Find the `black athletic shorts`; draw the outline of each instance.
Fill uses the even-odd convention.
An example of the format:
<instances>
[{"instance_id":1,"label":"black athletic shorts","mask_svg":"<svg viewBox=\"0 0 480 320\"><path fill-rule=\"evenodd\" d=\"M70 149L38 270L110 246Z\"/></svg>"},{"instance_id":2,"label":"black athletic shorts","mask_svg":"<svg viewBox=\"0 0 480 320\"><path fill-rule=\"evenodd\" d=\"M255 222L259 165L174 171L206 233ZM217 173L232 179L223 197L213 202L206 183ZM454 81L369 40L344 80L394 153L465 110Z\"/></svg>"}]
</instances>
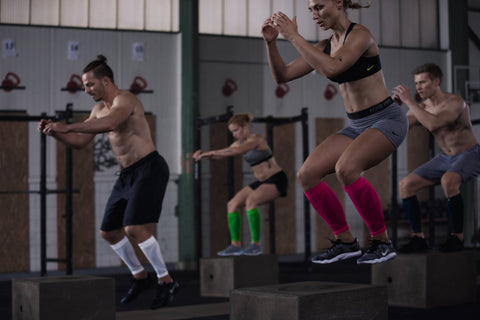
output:
<instances>
[{"instance_id":1,"label":"black athletic shorts","mask_svg":"<svg viewBox=\"0 0 480 320\"><path fill-rule=\"evenodd\" d=\"M249 185L250 188L254 190L263 184L275 184L275 185L277 189L280 193L281 197L285 197L287 194L288 184L288 180L287 176L284 171L281 171L263 181L259 181L257 180L250 184Z\"/></svg>"},{"instance_id":2,"label":"black athletic shorts","mask_svg":"<svg viewBox=\"0 0 480 320\"><path fill-rule=\"evenodd\" d=\"M128 167L121 170L120 175L115 184L107 203L101 227L101 231L108 231L117 230L129 225L138 225L158 222L162 208L162 204L169 178L169 168L163 157L156 150Z\"/></svg>"}]
</instances>

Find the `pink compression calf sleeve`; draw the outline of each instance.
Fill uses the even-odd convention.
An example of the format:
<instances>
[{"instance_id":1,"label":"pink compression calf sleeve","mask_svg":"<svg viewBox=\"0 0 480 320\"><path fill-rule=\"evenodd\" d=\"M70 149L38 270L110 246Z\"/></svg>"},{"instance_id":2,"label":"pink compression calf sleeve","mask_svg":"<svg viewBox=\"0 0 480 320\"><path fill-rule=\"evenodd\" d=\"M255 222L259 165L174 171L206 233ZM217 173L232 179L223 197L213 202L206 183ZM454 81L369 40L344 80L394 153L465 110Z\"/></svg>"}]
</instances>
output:
<instances>
[{"instance_id":1,"label":"pink compression calf sleeve","mask_svg":"<svg viewBox=\"0 0 480 320\"><path fill-rule=\"evenodd\" d=\"M381 234L386 230L381 202L377 193L370 183L361 176L358 180L344 187L344 189L349 196L358 212L365 222L370 231L371 235L374 236Z\"/></svg>"},{"instance_id":2,"label":"pink compression calf sleeve","mask_svg":"<svg viewBox=\"0 0 480 320\"><path fill-rule=\"evenodd\" d=\"M331 188L323 181L318 184L318 185L311 189L304 192L307 198L317 212L325 221L332 230L335 235L337 235L348 230L349 228L345 218L345 214L342 206L338 198Z\"/></svg>"}]
</instances>

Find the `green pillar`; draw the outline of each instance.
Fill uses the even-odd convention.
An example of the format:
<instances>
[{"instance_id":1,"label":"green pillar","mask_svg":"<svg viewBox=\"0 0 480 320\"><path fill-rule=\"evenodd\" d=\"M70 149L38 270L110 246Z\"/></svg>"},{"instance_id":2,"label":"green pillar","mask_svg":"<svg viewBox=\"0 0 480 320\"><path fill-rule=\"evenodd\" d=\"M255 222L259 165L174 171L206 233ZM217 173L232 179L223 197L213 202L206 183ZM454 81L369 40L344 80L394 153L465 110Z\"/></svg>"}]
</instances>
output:
<instances>
[{"instance_id":1,"label":"green pillar","mask_svg":"<svg viewBox=\"0 0 480 320\"><path fill-rule=\"evenodd\" d=\"M181 69L182 110L181 114L182 152L182 171L179 181L178 201L179 209L179 262L185 264L185 268L195 268L198 258L199 251L197 246L199 234L198 229L200 218L195 215L195 200L193 166L193 161L191 156L194 151L195 143L195 120L198 113L198 0L180 0L179 7L179 15L181 38Z\"/></svg>"}]
</instances>

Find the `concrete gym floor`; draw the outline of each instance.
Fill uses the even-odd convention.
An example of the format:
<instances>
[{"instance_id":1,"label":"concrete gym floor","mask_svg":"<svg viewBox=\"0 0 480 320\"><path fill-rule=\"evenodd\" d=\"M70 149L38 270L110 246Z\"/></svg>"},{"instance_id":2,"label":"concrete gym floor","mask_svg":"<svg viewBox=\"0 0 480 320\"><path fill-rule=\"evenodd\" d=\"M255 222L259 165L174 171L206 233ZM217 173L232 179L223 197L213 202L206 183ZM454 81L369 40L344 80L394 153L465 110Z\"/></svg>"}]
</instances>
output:
<instances>
[{"instance_id":1,"label":"concrete gym floor","mask_svg":"<svg viewBox=\"0 0 480 320\"><path fill-rule=\"evenodd\" d=\"M148 320L152 319L159 320L224 320L229 319L229 305L228 298L209 298L200 296L200 282L195 272L179 271L171 270L171 274L175 276L180 283L181 287L172 304L165 308L154 310L149 310L149 305L155 291L151 290L144 293L135 301L125 306L119 303L122 296L127 292L130 285L130 277L126 268L105 268L82 270L74 270L74 274L78 275L82 274L86 275L111 277L115 278L117 309L116 320ZM359 283L370 283L370 265L357 265L355 259L344 261L329 265L312 265L312 270L307 271L302 263L294 261L299 261L298 257L287 262L280 258L279 279L280 283L307 281L325 281ZM480 252L477 251L478 255L477 266L477 299L475 303L464 305L449 306L426 309L421 309L394 307L389 307L389 320L426 320L433 319L438 320L449 319L476 320L480 319ZM12 274L0 274L0 320L7 320L12 319L11 301L11 278L38 277L39 273L14 273ZM65 273L57 272L49 272L49 276L59 276Z\"/></svg>"}]
</instances>

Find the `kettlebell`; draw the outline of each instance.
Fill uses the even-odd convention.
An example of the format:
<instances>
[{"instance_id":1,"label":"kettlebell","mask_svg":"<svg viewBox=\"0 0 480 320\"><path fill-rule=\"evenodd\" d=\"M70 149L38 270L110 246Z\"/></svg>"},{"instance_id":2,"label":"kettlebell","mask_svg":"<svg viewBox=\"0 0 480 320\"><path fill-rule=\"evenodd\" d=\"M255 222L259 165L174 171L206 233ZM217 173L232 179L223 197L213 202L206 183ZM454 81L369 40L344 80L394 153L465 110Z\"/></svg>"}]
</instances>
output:
<instances>
[{"instance_id":1,"label":"kettlebell","mask_svg":"<svg viewBox=\"0 0 480 320\"><path fill-rule=\"evenodd\" d=\"M20 80L19 76L12 72L8 72L3 80L1 85L2 85L3 90L8 92L12 90L12 89L16 87L20 84Z\"/></svg>"},{"instance_id":2,"label":"kettlebell","mask_svg":"<svg viewBox=\"0 0 480 320\"><path fill-rule=\"evenodd\" d=\"M326 100L330 100L336 95L338 91L335 85L329 83L326 88L324 92L324 97Z\"/></svg>"},{"instance_id":3,"label":"kettlebell","mask_svg":"<svg viewBox=\"0 0 480 320\"><path fill-rule=\"evenodd\" d=\"M289 91L289 87L286 83L282 83L278 85L275 91L276 96L279 98L283 98Z\"/></svg>"},{"instance_id":4,"label":"kettlebell","mask_svg":"<svg viewBox=\"0 0 480 320\"><path fill-rule=\"evenodd\" d=\"M223 95L227 97L232 95L237 89L238 87L236 83L231 79L226 79L223 87L222 90Z\"/></svg>"},{"instance_id":5,"label":"kettlebell","mask_svg":"<svg viewBox=\"0 0 480 320\"><path fill-rule=\"evenodd\" d=\"M131 92L136 95L138 94L146 88L148 84L147 85L147 81L143 78L139 76L136 76L133 81L130 87L130 92Z\"/></svg>"},{"instance_id":6,"label":"kettlebell","mask_svg":"<svg viewBox=\"0 0 480 320\"><path fill-rule=\"evenodd\" d=\"M80 76L76 74L72 74L69 80L66 85L66 88L68 92L73 94L74 93L77 91L82 90L83 85L82 84L82 80Z\"/></svg>"}]
</instances>

